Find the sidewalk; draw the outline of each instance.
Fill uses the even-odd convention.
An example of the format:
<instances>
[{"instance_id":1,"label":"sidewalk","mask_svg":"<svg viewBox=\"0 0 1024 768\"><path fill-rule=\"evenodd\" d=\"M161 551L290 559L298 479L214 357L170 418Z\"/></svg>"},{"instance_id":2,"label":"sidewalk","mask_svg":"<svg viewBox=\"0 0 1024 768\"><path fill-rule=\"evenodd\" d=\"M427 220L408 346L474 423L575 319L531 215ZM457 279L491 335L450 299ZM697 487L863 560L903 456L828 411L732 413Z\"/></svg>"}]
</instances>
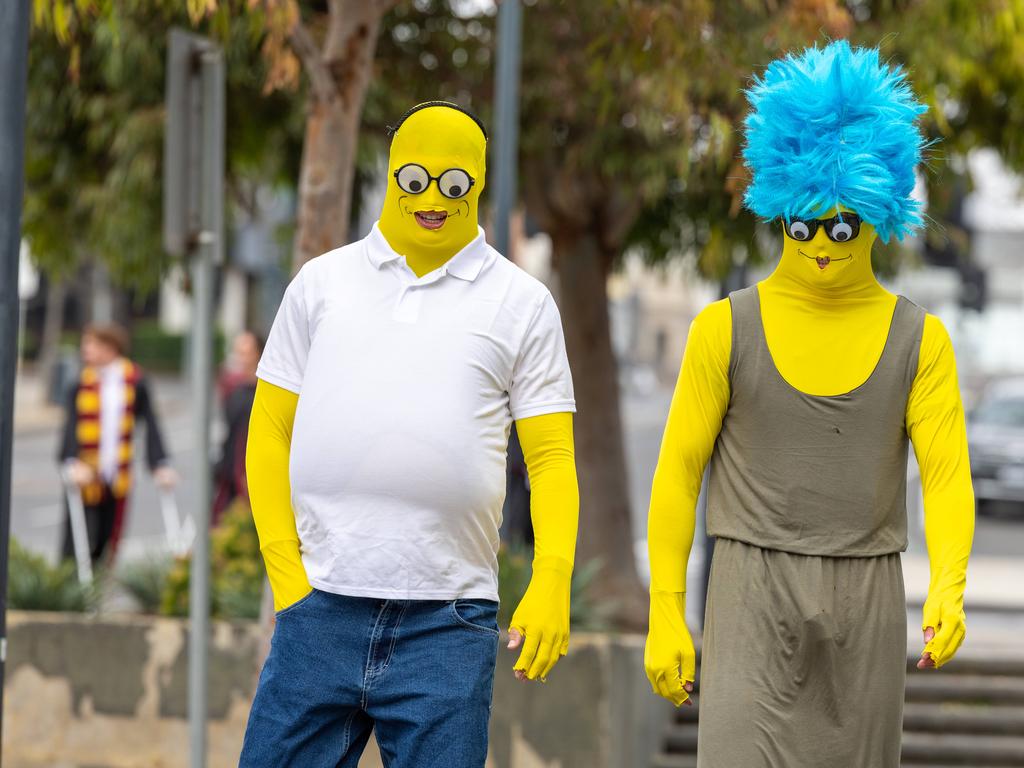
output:
<instances>
[{"instance_id":1,"label":"sidewalk","mask_svg":"<svg viewBox=\"0 0 1024 768\"><path fill-rule=\"evenodd\" d=\"M976 554L971 559L968 567L965 606L966 611L1007 612L1024 612L1024 556L1018 559ZM930 573L928 559L925 555L905 553L902 557L902 561L908 606L922 607L927 594Z\"/></svg>"},{"instance_id":2,"label":"sidewalk","mask_svg":"<svg viewBox=\"0 0 1024 768\"><path fill-rule=\"evenodd\" d=\"M13 428L15 434L53 431L58 430L63 421L63 406L46 403L46 382L40 377L30 370L22 369L16 380L14 396L14 419Z\"/></svg>"}]
</instances>

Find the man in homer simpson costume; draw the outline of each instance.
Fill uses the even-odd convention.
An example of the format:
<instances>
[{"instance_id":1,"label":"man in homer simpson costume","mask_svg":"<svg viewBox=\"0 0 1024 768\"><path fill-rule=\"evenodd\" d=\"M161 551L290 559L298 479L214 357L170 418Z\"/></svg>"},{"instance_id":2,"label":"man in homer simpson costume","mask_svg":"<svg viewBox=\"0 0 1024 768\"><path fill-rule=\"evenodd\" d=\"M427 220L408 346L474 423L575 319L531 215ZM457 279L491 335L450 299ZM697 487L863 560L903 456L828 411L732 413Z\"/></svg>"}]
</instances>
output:
<instances>
[{"instance_id":1,"label":"man in homer simpson costume","mask_svg":"<svg viewBox=\"0 0 1024 768\"><path fill-rule=\"evenodd\" d=\"M243 766L356 766L372 729L389 768L483 767L498 643L496 558L509 428L515 420L532 484L532 514L536 535L532 580L511 621L509 648L522 648L513 671L522 680L544 680L568 646L570 589L579 507L572 434L573 391L558 311L547 289L489 247L476 220L485 172L486 134L479 120L453 103L431 102L410 109L393 132L384 209L368 237L306 263L287 289L258 369L259 379L250 427L247 466L253 510L277 611L274 635L253 704L240 761Z\"/></svg>"},{"instance_id":2,"label":"man in homer simpson costume","mask_svg":"<svg viewBox=\"0 0 1024 768\"><path fill-rule=\"evenodd\" d=\"M916 122L922 111L900 69L879 62L879 52L838 42L774 61L750 89L744 156L753 178L744 202L759 217L780 220L783 237L782 259L770 277L705 308L691 326L654 480L649 518L652 605L644 666L655 691L679 705L687 701L695 673L694 647L685 623L686 571L702 474L710 460L707 531L716 538L703 635L698 763L703 768L868 768L898 768L907 644L904 587L899 554L907 545L905 498L908 442L912 442L921 469L931 581L923 615L924 643L918 668L940 668L952 658L965 636L963 593L975 515L963 416L950 338L937 318L880 286L871 269L871 247L876 237L900 239L922 223L918 203L910 198L924 143Z\"/></svg>"}]
</instances>

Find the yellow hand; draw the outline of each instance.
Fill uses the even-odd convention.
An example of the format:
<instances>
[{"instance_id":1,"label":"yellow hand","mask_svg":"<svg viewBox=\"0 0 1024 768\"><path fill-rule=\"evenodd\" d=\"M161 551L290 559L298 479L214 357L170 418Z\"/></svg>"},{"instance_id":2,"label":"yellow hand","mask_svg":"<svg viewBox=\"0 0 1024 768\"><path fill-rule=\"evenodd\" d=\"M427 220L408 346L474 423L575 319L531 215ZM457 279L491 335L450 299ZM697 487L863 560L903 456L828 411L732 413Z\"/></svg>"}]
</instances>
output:
<instances>
[{"instance_id":1,"label":"yellow hand","mask_svg":"<svg viewBox=\"0 0 1024 768\"><path fill-rule=\"evenodd\" d=\"M275 610L280 611L308 594L312 590L302 563L295 521L290 499L289 462L291 435L299 395L259 379L250 419L246 455L246 472L252 510L274 599Z\"/></svg>"},{"instance_id":2,"label":"yellow hand","mask_svg":"<svg viewBox=\"0 0 1024 768\"><path fill-rule=\"evenodd\" d=\"M571 579L578 526L579 496L575 466L571 413L555 413L517 420L516 427L523 450L531 485L531 516L534 528L535 552L531 582L510 623L511 648L516 648L524 640L523 649L514 667L520 678L544 680L559 658L567 652L569 636Z\"/></svg>"},{"instance_id":3,"label":"yellow hand","mask_svg":"<svg viewBox=\"0 0 1024 768\"><path fill-rule=\"evenodd\" d=\"M572 565L566 561L555 558L545 560L535 560L531 582L510 623L510 650L519 646L516 634L524 639L523 648L513 668L517 672L522 672L516 677L544 681L558 660L568 649L570 626L570 598Z\"/></svg>"},{"instance_id":4,"label":"yellow hand","mask_svg":"<svg viewBox=\"0 0 1024 768\"><path fill-rule=\"evenodd\" d=\"M919 668L941 667L952 658L964 639L966 630L963 603L967 566L974 533L974 499L969 463L965 422L958 384L955 360L949 336L938 319L928 314L925 322L916 377L908 400L906 421L920 468L925 512L925 535L930 562L931 578L922 618L925 641Z\"/></svg>"},{"instance_id":5,"label":"yellow hand","mask_svg":"<svg viewBox=\"0 0 1024 768\"><path fill-rule=\"evenodd\" d=\"M923 620L925 644L921 659L918 663L918 668L939 668L951 660L962 643L966 634L966 618L963 608L962 598L943 603L940 598L933 598L930 594L923 609Z\"/></svg>"},{"instance_id":6,"label":"yellow hand","mask_svg":"<svg viewBox=\"0 0 1024 768\"><path fill-rule=\"evenodd\" d=\"M695 652L693 642L685 622L685 593L651 590L649 630L645 648L644 661L645 671L655 693L673 702L677 707L688 701L695 677Z\"/></svg>"}]
</instances>

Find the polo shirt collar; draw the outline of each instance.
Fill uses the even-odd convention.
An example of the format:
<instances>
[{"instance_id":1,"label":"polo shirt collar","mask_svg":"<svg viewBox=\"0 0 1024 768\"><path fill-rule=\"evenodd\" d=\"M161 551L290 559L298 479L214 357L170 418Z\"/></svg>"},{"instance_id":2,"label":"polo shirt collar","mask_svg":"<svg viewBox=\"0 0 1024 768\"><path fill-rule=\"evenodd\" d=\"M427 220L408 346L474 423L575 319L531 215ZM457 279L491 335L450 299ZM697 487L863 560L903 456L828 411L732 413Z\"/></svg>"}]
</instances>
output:
<instances>
[{"instance_id":1,"label":"polo shirt collar","mask_svg":"<svg viewBox=\"0 0 1024 768\"><path fill-rule=\"evenodd\" d=\"M483 229L478 226L477 236L445 263L442 268L444 272L460 279L472 282L478 277L486 262L488 255L488 250ZM375 268L380 269L388 263L404 257L394 250L380 231L379 224L375 222L366 240L368 258Z\"/></svg>"}]
</instances>

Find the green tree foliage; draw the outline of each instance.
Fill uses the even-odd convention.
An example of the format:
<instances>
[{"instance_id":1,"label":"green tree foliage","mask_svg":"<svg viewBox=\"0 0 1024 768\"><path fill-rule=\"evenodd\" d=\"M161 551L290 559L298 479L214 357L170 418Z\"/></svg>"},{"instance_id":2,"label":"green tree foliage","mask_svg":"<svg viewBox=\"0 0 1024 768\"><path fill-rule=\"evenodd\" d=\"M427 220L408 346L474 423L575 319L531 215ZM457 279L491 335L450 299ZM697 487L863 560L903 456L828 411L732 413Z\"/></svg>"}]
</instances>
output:
<instances>
[{"instance_id":1,"label":"green tree foliage","mask_svg":"<svg viewBox=\"0 0 1024 768\"><path fill-rule=\"evenodd\" d=\"M67 275L84 259L102 259L117 283L145 291L154 287L169 265L161 244L163 132L166 42L169 27L191 24L184 4L167 0L121 3L80 0L38 0L30 45L24 229L38 263L50 274ZM266 90L268 67L260 51L266 36L259 16L231 18L227 9L206 19L199 31L212 35L224 46L227 64L227 163L231 203L251 206L252 191L259 183L293 183L298 167L302 118L294 93Z\"/></svg>"}]
</instances>

